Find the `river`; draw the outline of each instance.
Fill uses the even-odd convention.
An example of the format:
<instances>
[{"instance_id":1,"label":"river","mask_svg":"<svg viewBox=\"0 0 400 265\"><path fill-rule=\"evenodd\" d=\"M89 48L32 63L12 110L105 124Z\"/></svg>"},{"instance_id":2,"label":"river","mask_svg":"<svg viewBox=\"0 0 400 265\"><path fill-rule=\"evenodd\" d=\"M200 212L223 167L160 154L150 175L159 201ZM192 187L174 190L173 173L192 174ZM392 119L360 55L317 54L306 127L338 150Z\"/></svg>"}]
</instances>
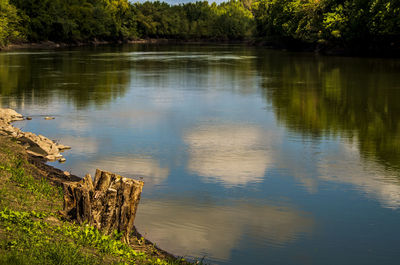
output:
<instances>
[{"instance_id":1,"label":"river","mask_svg":"<svg viewBox=\"0 0 400 265\"><path fill-rule=\"evenodd\" d=\"M64 153L67 163L49 163L78 175L93 174L96 168L107 170L129 177L142 178L145 184L136 219L138 231L162 248L179 256L203 258L213 264L399 264L400 253L400 60L371 58L329 57L305 53L294 53L257 47L213 45L122 45L114 46L84 47L60 50L23 50L0 53L0 107L11 107L34 120L15 123L19 128L41 134L73 147ZM54 116L55 120L43 120L44 116Z\"/></svg>"}]
</instances>

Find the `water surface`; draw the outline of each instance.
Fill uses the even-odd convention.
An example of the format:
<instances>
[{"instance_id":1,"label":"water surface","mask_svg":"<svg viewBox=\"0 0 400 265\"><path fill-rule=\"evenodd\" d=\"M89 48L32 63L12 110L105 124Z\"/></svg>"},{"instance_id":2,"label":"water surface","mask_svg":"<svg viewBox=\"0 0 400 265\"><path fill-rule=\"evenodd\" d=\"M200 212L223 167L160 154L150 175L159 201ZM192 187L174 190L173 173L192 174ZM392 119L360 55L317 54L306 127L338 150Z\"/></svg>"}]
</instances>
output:
<instances>
[{"instance_id":1,"label":"water surface","mask_svg":"<svg viewBox=\"0 0 400 265\"><path fill-rule=\"evenodd\" d=\"M81 176L98 168L115 172L128 177L143 178L145 185L136 220L137 229L160 247L177 255L203 258L212 264L399 264L400 234L400 60L386 59L325 57L312 54L282 52L259 48L232 46L165 46L131 45L113 47L81 48L51 51L19 51L0 53L0 106L13 108L34 120L15 123L22 129L42 134L73 147L64 154L68 162L56 166ZM46 121L43 116L55 116L56 120Z\"/></svg>"}]
</instances>

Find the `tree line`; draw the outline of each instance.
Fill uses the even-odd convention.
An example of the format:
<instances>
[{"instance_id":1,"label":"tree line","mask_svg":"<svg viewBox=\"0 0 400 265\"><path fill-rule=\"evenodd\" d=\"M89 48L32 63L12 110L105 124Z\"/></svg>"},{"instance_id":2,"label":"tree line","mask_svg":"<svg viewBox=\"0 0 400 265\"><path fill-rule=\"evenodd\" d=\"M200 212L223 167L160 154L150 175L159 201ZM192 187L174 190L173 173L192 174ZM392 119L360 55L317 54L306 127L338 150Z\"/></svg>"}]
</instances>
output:
<instances>
[{"instance_id":1,"label":"tree line","mask_svg":"<svg viewBox=\"0 0 400 265\"><path fill-rule=\"evenodd\" d=\"M0 47L15 42L36 42L48 40L59 42L85 42L94 40L121 41L145 38L165 38L183 40L214 40L218 41L249 40L258 42L303 45L311 47L339 47L345 49L398 49L400 45L400 1L396 0L232 0L218 4L205 1L174 5L159 1L139 3L133 3L126 0L0 0Z\"/></svg>"}]
</instances>

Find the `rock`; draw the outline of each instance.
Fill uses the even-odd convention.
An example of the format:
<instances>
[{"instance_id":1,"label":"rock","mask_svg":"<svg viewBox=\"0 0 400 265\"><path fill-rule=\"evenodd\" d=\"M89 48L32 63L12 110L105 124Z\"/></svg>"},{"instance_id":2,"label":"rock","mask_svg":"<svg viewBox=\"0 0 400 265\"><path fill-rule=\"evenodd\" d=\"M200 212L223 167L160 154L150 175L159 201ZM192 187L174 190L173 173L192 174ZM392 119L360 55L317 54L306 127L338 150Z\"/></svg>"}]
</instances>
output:
<instances>
[{"instance_id":1,"label":"rock","mask_svg":"<svg viewBox=\"0 0 400 265\"><path fill-rule=\"evenodd\" d=\"M36 151L29 150L29 146L30 148L29 143L28 145L24 145L27 151L26 152L31 155L38 157L43 157L43 154L35 152Z\"/></svg>"},{"instance_id":2,"label":"rock","mask_svg":"<svg viewBox=\"0 0 400 265\"><path fill-rule=\"evenodd\" d=\"M60 155L48 155L44 157L49 161L55 161L60 159L63 157Z\"/></svg>"},{"instance_id":3,"label":"rock","mask_svg":"<svg viewBox=\"0 0 400 265\"><path fill-rule=\"evenodd\" d=\"M8 133L8 134L12 134L14 132L19 132L20 130L7 123L2 123L4 124L0 124L0 130L1 130Z\"/></svg>"},{"instance_id":4,"label":"rock","mask_svg":"<svg viewBox=\"0 0 400 265\"><path fill-rule=\"evenodd\" d=\"M49 155L45 156L45 157L48 161L52 162L57 160L57 157L53 155ZM35 152L32 152L28 150L28 153L35 154ZM37 152L36 155L36 156L43 157L43 156L40 155L39 153L39 156Z\"/></svg>"},{"instance_id":5,"label":"rock","mask_svg":"<svg viewBox=\"0 0 400 265\"><path fill-rule=\"evenodd\" d=\"M60 163L65 163L66 161L67 160L63 157L58 160Z\"/></svg>"},{"instance_id":6,"label":"rock","mask_svg":"<svg viewBox=\"0 0 400 265\"><path fill-rule=\"evenodd\" d=\"M87 222L107 234L111 234L116 230L123 235L123 241L129 244L129 236L134 228L134 221L144 182L118 176L119 175L97 169L94 184L91 177L88 173L83 180L79 182L71 182L63 184L64 196L64 206L61 214L66 218L70 220L74 220L81 224Z\"/></svg>"},{"instance_id":7,"label":"rock","mask_svg":"<svg viewBox=\"0 0 400 265\"><path fill-rule=\"evenodd\" d=\"M70 176L71 175L70 172L66 171L62 172L65 174L63 175Z\"/></svg>"},{"instance_id":8,"label":"rock","mask_svg":"<svg viewBox=\"0 0 400 265\"><path fill-rule=\"evenodd\" d=\"M32 133L28 132L24 132L19 138L19 140L23 143L27 143L31 146L28 149L28 150L36 153L43 157L51 156L55 156L55 157L60 159L61 155L57 146L54 142L47 138L41 135L36 135Z\"/></svg>"},{"instance_id":9,"label":"rock","mask_svg":"<svg viewBox=\"0 0 400 265\"><path fill-rule=\"evenodd\" d=\"M26 117L26 120L32 120L32 117Z\"/></svg>"},{"instance_id":10,"label":"rock","mask_svg":"<svg viewBox=\"0 0 400 265\"><path fill-rule=\"evenodd\" d=\"M62 151L67 150L72 148L69 146L64 145L60 144L57 144L57 149L58 147L59 151Z\"/></svg>"},{"instance_id":11,"label":"rock","mask_svg":"<svg viewBox=\"0 0 400 265\"><path fill-rule=\"evenodd\" d=\"M43 119L48 120L54 120L56 118L54 117L46 117Z\"/></svg>"},{"instance_id":12,"label":"rock","mask_svg":"<svg viewBox=\"0 0 400 265\"><path fill-rule=\"evenodd\" d=\"M6 123L14 121L23 120L23 116L15 111L14 110L5 108L6 109L0 108L0 120L2 120L6 122Z\"/></svg>"},{"instance_id":13,"label":"rock","mask_svg":"<svg viewBox=\"0 0 400 265\"><path fill-rule=\"evenodd\" d=\"M50 161L54 161L62 158L62 155L60 154L60 150L70 149L71 147L59 144L57 144L51 140L41 135L37 135L29 132L24 132L19 129L12 126L10 122L19 120L23 120L23 116L11 109L4 109L0 108L0 135L10 136L17 139L27 150L28 153L32 155L45 158ZM54 119L54 117L47 117L44 119ZM30 117L26 117L27 120L31 119Z\"/></svg>"}]
</instances>

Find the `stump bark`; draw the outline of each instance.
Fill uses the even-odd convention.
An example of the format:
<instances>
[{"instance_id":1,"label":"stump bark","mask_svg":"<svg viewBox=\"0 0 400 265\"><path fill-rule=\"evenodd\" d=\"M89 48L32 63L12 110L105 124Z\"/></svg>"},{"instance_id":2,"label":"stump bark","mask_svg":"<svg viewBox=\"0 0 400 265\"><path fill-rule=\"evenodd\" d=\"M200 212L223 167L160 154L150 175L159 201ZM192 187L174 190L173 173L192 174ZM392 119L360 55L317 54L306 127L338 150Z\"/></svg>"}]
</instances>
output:
<instances>
[{"instance_id":1,"label":"stump bark","mask_svg":"<svg viewBox=\"0 0 400 265\"><path fill-rule=\"evenodd\" d=\"M81 182L71 182L63 184L64 194L64 207L62 213L68 220L75 220L79 223L87 222L107 234L111 234L116 230L123 235L123 241L129 244L129 237L134 227L134 221L144 182L122 177L113 173L104 171L97 169L94 182L88 173Z\"/></svg>"}]
</instances>

